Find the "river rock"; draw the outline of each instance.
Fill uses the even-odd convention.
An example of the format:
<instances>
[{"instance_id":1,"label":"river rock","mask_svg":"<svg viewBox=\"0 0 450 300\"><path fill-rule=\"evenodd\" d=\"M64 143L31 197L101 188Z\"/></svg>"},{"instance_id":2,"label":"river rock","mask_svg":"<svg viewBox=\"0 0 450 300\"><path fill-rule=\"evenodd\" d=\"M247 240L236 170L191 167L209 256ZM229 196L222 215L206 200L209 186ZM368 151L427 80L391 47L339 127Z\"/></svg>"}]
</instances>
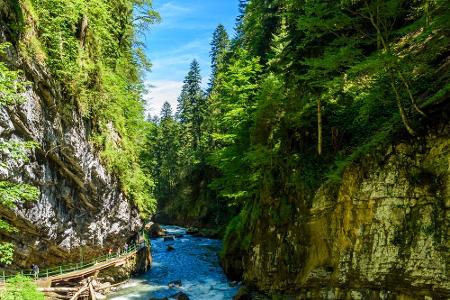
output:
<instances>
[{"instance_id":1,"label":"river rock","mask_svg":"<svg viewBox=\"0 0 450 300\"><path fill-rule=\"evenodd\" d=\"M167 247L167 251L174 251L175 249L172 245L168 245Z\"/></svg>"},{"instance_id":2,"label":"river rock","mask_svg":"<svg viewBox=\"0 0 450 300\"><path fill-rule=\"evenodd\" d=\"M194 227L189 227L186 232L186 233L194 236L198 234L199 234L200 230L198 228Z\"/></svg>"},{"instance_id":3,"label":"river rock","mask_svg":"<svg viewBox=\"0 0 450 300\"><path fill-rule=\"evenodd\" d=\"M108 298L104 295L100 293L96 292L95 291L95 295L96 299L100 300L104 300Z\"/></svg>"},{"instance_id":4,"label":"river rock","mask_svg":"<svg viewBox=\"0 0 450 300\"><path fill-rule=\"evenodd\" d=\"M175 240L175 236L165 236L164 239L164 241L174 241Z\"/></svg>"},{"instance_id":5,"label":"river rock","mask_svg":"<svg viewBox=\"0 0 450 300\"><path fill-rule=\"evenodd\" d=\"M233 300L252 300L252 297L250 292L246 287L242 287L238 292L233 298Z\"/></svg>"},{"instance_id":6,"label":"river rock","mask_svg":"<svg viewBox=\"0 0 450 300\"><path fill-rule=\"evenodd\" d=\"M185 294L186 293L180 292L172 296L171 297L171 298L179 300L187 300L191 299Z\"/></svg>"},{"instance_id":7,"label":"river rock","mask_svg":"<svg viewBox=\"0 0 450 300\"><path fill-rule=\"evenodd\" d=\"M145 228L149 233L151 237L161 237L165 235L165 232L158 223L150 222L146 224Z\"/></svg>"},{"instance_id":8,"label":"river rock","mask_svg":"<svg viewBox=\"0 0 450 300\"><path fill-rule=\"evenodd\" d=\"M182 285L182 284L181 280L177 280L169 282L168 287L171 288L181 287Z\"/></svg>"}]
</instances>

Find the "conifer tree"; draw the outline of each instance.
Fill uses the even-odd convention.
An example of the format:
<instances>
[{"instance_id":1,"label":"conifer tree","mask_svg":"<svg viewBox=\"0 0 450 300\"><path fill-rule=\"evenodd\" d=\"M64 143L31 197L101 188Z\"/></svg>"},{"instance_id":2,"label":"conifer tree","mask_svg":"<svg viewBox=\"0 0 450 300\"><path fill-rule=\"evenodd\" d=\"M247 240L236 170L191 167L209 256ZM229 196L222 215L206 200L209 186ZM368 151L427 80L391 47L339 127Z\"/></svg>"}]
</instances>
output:
<instances>
[{"instance_id":1,"label":"conifer tree","mask_svg":"<svg viewBox=\"0 0 450 300\"><path fill-rule=\"evenodd\" d=\"M201 82L200 67L198 62L195 59L191 64L189 73L185 78L181 94L178 100L177 116L180 122L184 127L190 141L189 141L195 151L199 149L200 143L202 136L201 127L204 119L204 115L206 107L206 98L201 86Z\"/></svg>"},{"instance_id":2,"label":"conifer tree","mask_svg":"<svg viewBox=\"0 0 450 300\"><path fill-rule=\"evenodd\" d=\"M161 122L162 121L163 121L173 117L172 107L171 106L168 102L164 102L160 115Z\"/></svg>"},{"instance_id":3,"label":"conifer tree","mask_svg":"<svg viewBox=\"0 0 450 300\"><path fill-rule=\"evenodd\" d=\"M225 28L222 24L219 24L213 34L213 38L211 44L211 49L210 53L211 61L211 76L209 86L209 90L211 90L214 84L215 79L217 75L219 65L222 61L226 51L229 44L229 38Z\"/></svg>"},{"instance_id":4,"label":"conifer tree","mask_svg":"<svg viewBox=\"0 0 450 300\"><path fill-rule=\"evenodd\" d=\"M175 192L175 186L180 176L179 165L179 152L180 144L179 127L172 114L172 110L171 105L166 101L161 109L159 126L157 129L156 136L154 136L152 154L155 160L155 163L153 167L153 176L156 182L155 189L155 196L159 199L160 205L166 202Z\"/></svg>"}]
</instances>

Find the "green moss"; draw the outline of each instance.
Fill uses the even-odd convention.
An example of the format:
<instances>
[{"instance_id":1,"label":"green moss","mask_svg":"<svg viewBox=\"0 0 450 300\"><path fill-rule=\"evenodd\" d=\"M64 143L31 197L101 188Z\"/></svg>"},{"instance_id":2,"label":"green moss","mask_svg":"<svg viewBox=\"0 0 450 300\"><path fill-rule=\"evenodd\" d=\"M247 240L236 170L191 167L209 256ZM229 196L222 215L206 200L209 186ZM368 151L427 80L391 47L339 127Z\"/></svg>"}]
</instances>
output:
<instances>
[{"instance_id":1,"label":"green moss","mask_svg":"<svg viewBox=\"0 0 450 300\"><path fill-rule=\"evenodd\" d=\"M223 240L224 244L222 250L220 254L222 258L228 253L239 253L243 251L246 252L249 248L253 240L253 232L250 221L253 213L253 209L251 206L247 205L241 212L230 221L226 229ZM259 216L259 208L257 205L256 211L254 217L258 214Z\"/></svg>"}]
</instances>

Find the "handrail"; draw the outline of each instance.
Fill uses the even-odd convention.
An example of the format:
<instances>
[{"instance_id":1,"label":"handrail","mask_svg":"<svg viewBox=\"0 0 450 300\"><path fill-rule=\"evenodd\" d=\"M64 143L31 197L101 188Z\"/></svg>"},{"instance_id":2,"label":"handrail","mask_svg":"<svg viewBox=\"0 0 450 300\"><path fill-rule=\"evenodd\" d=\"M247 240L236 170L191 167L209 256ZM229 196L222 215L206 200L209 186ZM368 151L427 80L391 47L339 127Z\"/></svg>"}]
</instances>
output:
<instances>
[{"instance_id":1,"label":"handrail","mask_svg":"<svg viewBox=\"0 0 450 300\"><path fill-rule=\"evenodd\" d=\"M147 243L143 242L138 244L134 244L127 248L127 250L101 256L94 259L88 262L71 263L71 264L56 266L58 267L48 268L40 272L36 275L31 269L25 269L10 275L6 275L4 269L0 275L0 282L6 282L7 279L12 278L18 275L34 278L36 280L43 278L47 278L58 275L63 275L72 272L81 270L86 269L93 266L97 264L116 259L137 251L145 247Z\"/></svg>"}]
</instances>

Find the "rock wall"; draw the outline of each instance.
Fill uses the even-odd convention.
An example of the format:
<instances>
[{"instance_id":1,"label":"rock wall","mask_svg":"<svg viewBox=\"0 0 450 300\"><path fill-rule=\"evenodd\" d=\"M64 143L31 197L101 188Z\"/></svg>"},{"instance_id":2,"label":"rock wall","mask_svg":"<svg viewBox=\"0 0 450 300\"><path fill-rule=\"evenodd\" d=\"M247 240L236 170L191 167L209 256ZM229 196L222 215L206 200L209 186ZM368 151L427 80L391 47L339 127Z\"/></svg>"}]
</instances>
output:
<instances>
[{"instance_id":1,"label":"rock wall","mask_svg":"<svg viewBox=\"0 0 450 300\"><path fill-rule=\"evenodd\" d=\"M423 137L409 140L379 151L378 155L367 157L347 169L339 186L328 184L322 186L310 200L305 197L282 199L262 199L253 205L250 214L259 216L247 228L251 241L245 252L232 246L224 252L223 263L228 274L237 276L242 274L245 283L270 294L293 294L297 299L450 299L450 127L447 123ZM273 215L280 215L281 208L274 207L273 201L286 202L296 210L288 212L288 222L281 222Z\"/></svg>"},{"instance_id":2,"label":"rock wall","mask_svg":"<svg viewBox=\"0 0 450 300\"><path fill-rule=\"evenodd\" d=\"M74 103L60 88L40 65L22 60L12 49L7 58L13 67L23 70L31 86L24 95L25 100L22 104L0 110L0 140L36 141L40 146L31 152L29 162L16 161L5 151L0 153L1 162L6 162L5 166L0 167L0 180L11 180L33 184L40 188L40 196L37 202L20 205L14 212L0 207L0 217L8 220L19 229L19 233L0 237L15 241L16 247L16 263L23 267L36 263L41 266L54 265L62 261L77 260L82 255L88 257L105 252L107 248L121 246L138 232L142 226L138 211L121 191L119 181L108 172L100 160L98 151L93 147L89 140L92 129L91 123L80 116ZM0 35L0 42L8 38L4 35ZM5 32L6 28L0 28L0 32Z\"/></svg>"}]
</instances>

